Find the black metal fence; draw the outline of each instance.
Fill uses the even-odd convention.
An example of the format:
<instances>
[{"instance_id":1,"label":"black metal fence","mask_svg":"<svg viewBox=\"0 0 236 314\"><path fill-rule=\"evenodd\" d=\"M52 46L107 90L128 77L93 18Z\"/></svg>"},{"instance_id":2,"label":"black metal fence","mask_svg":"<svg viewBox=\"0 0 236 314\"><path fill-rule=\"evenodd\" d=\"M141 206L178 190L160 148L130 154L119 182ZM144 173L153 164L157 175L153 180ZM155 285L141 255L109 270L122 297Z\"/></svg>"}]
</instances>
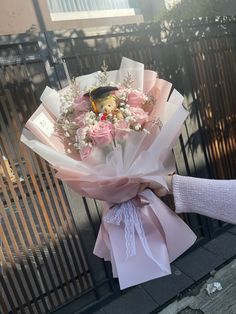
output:
<instances>
[{"instance_id":1,"label":"black metal fence","mask_svg":"<svg viewBox=\"0 0 236 314\"><path fill-rule=\"evenodd\" d=\"M71 30L33 34L23 34L0 37L0 135L1 154L0 179L2 230L5 236L0 255L2 265L1 282L3 294L0 302L2 313L47 313L73 299L77 299L77 305L82 311L117 292L116 286L106 265L91 254L99 223L99 207L91 200L81 199L76 207L71 194L55 179L53 170L31 152L22 147L18 140L22 126L39 104L39 98L46 85L57 89L67 84L65 72L61 60L66 62L71 77L97 71L104 60L111 70L119 67L122 55L144 63L146 67L157 71L160 77L171 81L176 88L185 95L185 105L191 112L183 128L178 145L175 149L176 165L179 173L193 176L228 179L236 177L236 48L236 17L224 17L215 19L199 19L190 22L120 26L111 29L83 30ZM198 236L198 245L225 229L223 223L193 214L183 216ZM33 237L21 230L23 221L25 228L30 225ZM75 263L79 261L84 265L82 271ZM61 263L56 263L55 256L61 257ZM18 228L15 242L13 230ZM32 277L32 289L28 286ZM57 214L53 218L53 208ZM45 231L43 221L47 221ZM51 274L52 266L55 271Z\"/></svg>"}]
</instances>

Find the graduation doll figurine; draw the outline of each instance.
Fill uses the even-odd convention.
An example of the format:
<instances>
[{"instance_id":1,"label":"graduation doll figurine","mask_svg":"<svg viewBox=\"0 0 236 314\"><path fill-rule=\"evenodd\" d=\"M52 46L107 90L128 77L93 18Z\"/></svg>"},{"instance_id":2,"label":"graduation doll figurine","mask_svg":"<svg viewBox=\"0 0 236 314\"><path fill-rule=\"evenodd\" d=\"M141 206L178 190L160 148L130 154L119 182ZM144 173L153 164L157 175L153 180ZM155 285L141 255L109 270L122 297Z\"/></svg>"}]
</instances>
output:
<instances>
[{"instance_id":1,"label":"graduation doll figurine","mask_svg":"<svg viewBox=\"0 0 236 314\"><path fill-rule=\"evenodd\" d=\"M85 96L89 96L90 101L93 108L93 111L97 114L102 114L101 119L102 120L107 120L108 117L114 118L114 117L118 119L119 120L123 119L123 115L121 111L118 107L118 101L116 97L112 92L113 92L119 89L117 87L109 86L104 86L93 89L90 92L85 94Z\"/></svg>"}]
</instances>

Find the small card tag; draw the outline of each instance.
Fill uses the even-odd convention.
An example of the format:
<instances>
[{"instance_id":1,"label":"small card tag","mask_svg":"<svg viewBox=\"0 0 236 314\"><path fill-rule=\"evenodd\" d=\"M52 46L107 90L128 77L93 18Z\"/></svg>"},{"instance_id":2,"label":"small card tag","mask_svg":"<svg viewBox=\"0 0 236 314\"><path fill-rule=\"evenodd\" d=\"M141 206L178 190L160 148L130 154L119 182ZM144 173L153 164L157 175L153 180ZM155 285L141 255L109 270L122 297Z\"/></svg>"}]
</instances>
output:
<instances>
[{"instance_id":1,"label":"small card tag","mask_svg":"<svg viewBox=\"0 0 236 314\"><path fill-rule=\"evenodd\" d=\"M53 134L54 130L54 126L53 124L46 115L42 112L41 112L33 121L36 126L45 134L49 137Z\"/></svg>"}]
</instances>

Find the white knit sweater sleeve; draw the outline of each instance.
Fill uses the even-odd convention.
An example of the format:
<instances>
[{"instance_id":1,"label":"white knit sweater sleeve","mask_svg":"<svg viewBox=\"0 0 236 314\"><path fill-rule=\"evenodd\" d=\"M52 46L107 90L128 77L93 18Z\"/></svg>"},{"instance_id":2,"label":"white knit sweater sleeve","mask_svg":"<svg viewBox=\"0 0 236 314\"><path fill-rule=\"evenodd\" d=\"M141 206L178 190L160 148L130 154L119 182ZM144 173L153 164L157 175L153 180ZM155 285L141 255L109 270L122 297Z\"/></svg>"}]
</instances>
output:
<instances>
[{"instance_id":1,"label":"white knit sweater sleeve","mask_svg":"<svg viewBox=\"0 0 236 314\"><path fill-rule=\"evenodd\" d=\"M227 222L236 224L236 180L223 180L201 179L197 178L174 175L173 177L172 186L176 209L176 213L181 213L185 212L192 213L196 213L207 216Z\"/></svg>"}]
</instances>

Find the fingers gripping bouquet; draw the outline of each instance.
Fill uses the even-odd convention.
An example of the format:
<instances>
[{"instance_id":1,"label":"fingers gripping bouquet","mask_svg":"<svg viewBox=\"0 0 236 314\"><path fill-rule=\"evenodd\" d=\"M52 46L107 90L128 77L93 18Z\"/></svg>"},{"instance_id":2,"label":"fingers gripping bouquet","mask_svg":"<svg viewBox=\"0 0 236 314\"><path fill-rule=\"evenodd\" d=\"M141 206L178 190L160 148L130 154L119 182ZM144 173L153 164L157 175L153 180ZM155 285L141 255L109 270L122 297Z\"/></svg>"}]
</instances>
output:
<instances>
[{"instance_id":1,"label":"fingers gripping bouquet","mask_svg":"<svg viewBox=\"0 0 236 314\"><path fill-rule=\"evenodd\" d=\"M156 72L144 70L144 64L123 58L119 70L98 72L76 78L73 84L59 92L46 88L41 98L42 104L28 121L22 135L22 141L56 168L58 177L83 196L94 198L104 201L103 216L102 222L95 246L94 253L103 259L111 261L114 277L118 277L121 289L170 274L170 263L191 246L197 238L185 223L148 189L138 193L141 184L148 182L156 182L167 188L165 176L174 172L174 163L172 149L179 135L181 127L188 113L182 106L183 97L175 90L170 94L171 84L158 78Z\"/></svg>"}]
</instances>

